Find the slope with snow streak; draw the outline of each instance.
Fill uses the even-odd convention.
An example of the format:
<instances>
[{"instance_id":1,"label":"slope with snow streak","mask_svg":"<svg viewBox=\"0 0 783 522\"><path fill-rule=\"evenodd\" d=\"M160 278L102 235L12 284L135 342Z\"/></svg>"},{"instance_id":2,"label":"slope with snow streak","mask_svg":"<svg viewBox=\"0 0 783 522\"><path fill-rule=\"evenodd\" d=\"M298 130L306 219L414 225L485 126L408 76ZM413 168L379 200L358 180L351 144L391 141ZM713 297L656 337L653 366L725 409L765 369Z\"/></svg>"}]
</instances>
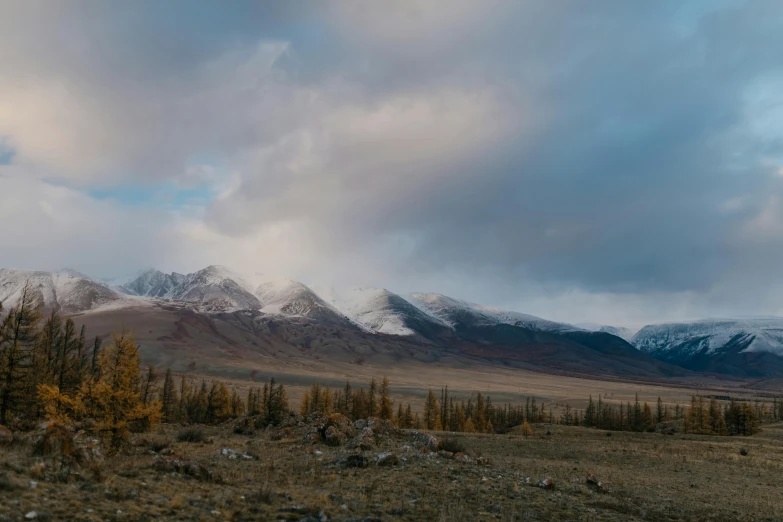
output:
<instances>
[{"instance_id":1,"label":"slope with snow streak","mask_svg":"<svg viewBox=\"0 0 783 522\"><path fill-rule=\"evenodd\" d=\"M692 370L734 375L759 377L768 376L783 376L783 318L767 317L742 320L726 319L703 320L690 323L680 323L645 326L633 339L633 344L641 351L657 359Z\"/></svg>"},{"instance_id":2,"label":"slope with snow streak","mask_svg":"<svg viewBox=\"0 0 783 522\"><path fill-rule=\"evenodd\" d=\"M285 279L276 279L261 282L255 291L255 296L259 299L261 311L267 314L296 317L302 317L329 324L338 324L352 327L356 327L344 314L330 305L306 285L296 281Z\"/></svg>"},{"instance_id":3,"label":"slope with snow streak","mask_svg":"<svg viewBox=\"0 0 783 522\"><path fill-rule=\"evenodd\" d=\"M676 323L644 326L633 338L633 344L639 349L648 353L685 349L692 353L713 354L720 352L729 345L744 344L748 345L741 351L756 352L767 352L783 356L783 318L769 317L744 320L720 319L703 320L690 323Z\"/></svg>"},{"instance_id":4,"label":"slope with snow streak","mask_svg":"<svg viewBox=\"0 0 783 522\"><path fill-rule=\"evenodd\" d=\"M398 295L384 289L361 287L347 289L331 290L329 300L333 306L342 312L354 321L371 331L392 335L405 336L421 335L425 337L430 337L440 335L448 331L449 327L439 319L426 313Z\"/></svg>"},{"instance_id":5,"label":"slope with snow streak","mask_svg":"<svg viewBox=\"0 0 783 522\"><path fill-rule=\"evenodd\" d=\"M75 313L93 310L110 305L127 301L124 296L102 284L80 275L71 270L65 270L61 272L51 272L5 269L0 269L0 301L6 309L15 305L21 297L24 288L27 283L37 299L47 308L59 310L66 313Z\"/></svg>"},{"instance_id":6,"label":"slope with snow streak","mask_svg":"<svg viewBox=\"0 0 783 522\"><path fill-rule=\"evenodd\" d=\"M453 328L459 324L469 324L475 326L490 326L500 324L515 326L531 330L544 332L563 333L583 330L572 325L547 320L531 315L484 306L438 294L428 293L413 293L408 296L408 300L419 308Z\"/></svg>"},{"instance_id":7,"label":"slope with snow streak","mask_svg":"<svg viewBox=\"0 0 783 522\"><path fill-rule=\"evenodd\" d=\"M160 271L154 269L150 269L141 273L133 280L121 286L120 289L132 295L147 297L165 297L171 294L178 285L182 284L185 280L186 276L176 273L166 274Z\"/></svg>"},{"instance_id":8,"label":"slope with snow streak","mask_svg":"<svg viewBox=\"0 0 783 522\"><path fill-rule=\"evenodd\" d=\"M194 273L184 276L179 284L164 296L173 300L192 303L207 311L222 311L246 309L258 309L262 306L259 301L249 290L248 285L241 276L227 268L217 265L213 265Z\"/></svg>"},{"instance_id":9,"label":"slope with snow streak","mask_svg":"<svg viewBox=\"0 0 783 522\"><path fill-rule=\"evenodd\" d=\"M603 332L611 334L621 338L631 343L631 341L638 330L625 327L587 323L579 323L574 325L586 331L595 332Z\"/></svg>"}]
</instances>

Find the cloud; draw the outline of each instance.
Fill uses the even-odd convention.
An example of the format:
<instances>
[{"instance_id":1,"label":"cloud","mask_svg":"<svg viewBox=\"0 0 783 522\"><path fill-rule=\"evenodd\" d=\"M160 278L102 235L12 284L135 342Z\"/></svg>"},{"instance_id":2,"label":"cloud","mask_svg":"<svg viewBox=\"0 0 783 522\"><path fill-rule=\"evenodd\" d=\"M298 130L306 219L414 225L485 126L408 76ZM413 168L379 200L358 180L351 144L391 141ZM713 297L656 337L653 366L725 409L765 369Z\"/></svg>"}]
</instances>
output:
<instances>
[{"instance_id":1,"label":"cloud","mask_svg":"<svg viewBox=\"0 0 783 522\"><path fill-rule=\"evenodd\" d=\"M430 290L564 320L631 323L700 315L781 311L777 261L783 253L780 200L783 195L783 132L780 55L783 20L774 0L695 2L685 8L661 3L634 4L618 1L588 8L580 2L469 2L408 0L380 7L347 0L307 9L296 3L216 2L137 2L121 7L85 1L63 7L28 1L7 8L0 24L0 189L7 201L5 218L25 221L30 237L13 236L26 247L0 246L3 265L71 264L82 270L119 271L117 257L88 255L106 245L123 254L121 264L188 270L219 262L246 271L274 271L305 280L386 286L399 291ZM155 204L135 206L121 196L127 186L148 195Z\"/></svg>"}]
</instances>

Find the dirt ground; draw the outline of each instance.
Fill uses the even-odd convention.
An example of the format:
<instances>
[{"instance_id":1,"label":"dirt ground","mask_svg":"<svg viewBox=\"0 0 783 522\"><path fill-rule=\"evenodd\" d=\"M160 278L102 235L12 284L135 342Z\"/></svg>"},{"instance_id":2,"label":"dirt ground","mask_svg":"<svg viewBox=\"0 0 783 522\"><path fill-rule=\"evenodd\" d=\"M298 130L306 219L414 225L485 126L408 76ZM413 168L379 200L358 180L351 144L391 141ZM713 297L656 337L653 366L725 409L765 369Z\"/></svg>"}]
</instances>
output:
<instances>
[{"instance_id":1,"label":"dirt ground","mask_svg":"<svg viewBox=\"0 0 783 522\"><path fill-rule=\"evenodd\" d=\"M355 449L350 441L337 446L304 441L313 424L309 421L284 429L260 429L249 435L234 434L233 423L215 427L201 427L204 442L177 442L184 427L165 424L152 433L135 435L127 452L85 465L63 480L58 457L32 457L32 446L23 440L0 448L0 520L461 520L661 520L783 520L781 472L783 468L783 425L766 425L762 434L749 438L624 433L544 424L534 426L534 435L526 437L517 432L501 435L433 433L456 454L427 451L420 432L377 431L365 450ZM591 472L602 482L600 487L585 480ZM553 490L538 487L543 479L552 479Z\"/></svg>"}]
</instances>

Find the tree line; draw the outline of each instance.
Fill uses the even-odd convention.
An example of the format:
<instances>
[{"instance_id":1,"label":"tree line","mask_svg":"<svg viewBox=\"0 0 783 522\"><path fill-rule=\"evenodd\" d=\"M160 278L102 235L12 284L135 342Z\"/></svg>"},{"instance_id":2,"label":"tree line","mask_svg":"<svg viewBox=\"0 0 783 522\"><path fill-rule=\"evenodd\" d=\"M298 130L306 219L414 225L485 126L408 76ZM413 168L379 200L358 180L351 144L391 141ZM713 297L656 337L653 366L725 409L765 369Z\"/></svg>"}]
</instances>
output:
<instances>
[{"instance_id":1,"label":"tree line","mask_svg":"<svg viewBox=\"0 0 783 522\"><path fill-rule=\"evenodd\" d=\"M690 407L676 405L672 408L664 404L659 396L654 410L647 402L640 402L637 394L633 404L629 402L615 406L603 401L601 397L596 402L590 395L586 409L579 412L573 411L567 404L561 415L560 422L564 424L579 425L609 430L642 432L653 431L664 423L676 423L680 431L687 433L729 436L741 435L748 436L759 432L762 419L769 416L766 406L759 402L752 406L749 402L732 400L722 406L714 397L708 401L701 395L692 395Z\"/></svg>"},{"instance_id":2,"label":"tree line","mask_svg":"<svg viewBox=\"0 0 783 522\"><path fill-rule=\"evenodd\" d=\"M262 386L251 387L244 397L218 380L198 384L182 375L177 383L171 369L166 370L161 387L157 369L152 365L141 371L138 349L131 334L116 334L106 347L98 337L88 341L84 327L78 330L73 320L52 312L44 321L32 290L26 285L18 303L4 315L0 306L0 425L31 426L43 418L65 423L90 421L91 429L109 435L116 441L127 439L129 431L144 431L162 422L214 424L245 416L257 418L265 425L277 424L291 413L285 388L273 379ZM596 402L590 395L586 408L577 411L567 404L556 409L554 403L544 404L531 397L518 404L494 405L490 396L478 392L467 399L456 399L445 386L438 395L429 388L422 413L414 412L410 403L393 403L388 377L379 382L373 377L367 387L354 388L348 381L342 389L333 390L316 382L303 395L297 412L302 415L340 413L353 420L371 417L386 419L400 427L460 432L503 433L519 425L527 433L530 424L546 422L611 430L652 431L662 423L676 422L680 430L688 433L722 435L751 435L759 431L761 420L783 420L783 402L775 398L772 405L731 400L721 405L717 400L693 395L690 407L665 405L659 397L654 408L636 398L634 403L612 405L599 396Z\"/></svg>"}]
</instances>

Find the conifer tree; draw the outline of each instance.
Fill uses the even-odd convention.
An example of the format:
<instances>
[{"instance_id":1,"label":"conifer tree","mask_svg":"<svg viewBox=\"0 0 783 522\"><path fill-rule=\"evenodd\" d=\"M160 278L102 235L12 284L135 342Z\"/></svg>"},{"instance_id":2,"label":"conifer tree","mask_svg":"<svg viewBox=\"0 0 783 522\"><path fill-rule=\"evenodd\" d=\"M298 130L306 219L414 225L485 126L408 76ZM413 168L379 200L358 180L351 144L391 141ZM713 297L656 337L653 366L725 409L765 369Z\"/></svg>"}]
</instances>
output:
<instances>
[{"instance_id":1,"label":"conifer tree","mask_svg":"<svg viewBox=\"0 0 783 522\"><path fill-rule=\"evenodd\" d=\"M85 416L98 420L98 430L110 434L113 448L127 440L128 434L131 428L144 430L153 427L161 420L161 404L158 400L150 401L147 405L141 404L139 386L140 382L139 361L139 353L132 336L126 334L114 335L112 344L101 352L99 360L101 379L95 383L83 383L80 390L81 401L85 409Z\"/></svg>"},{"instance_id":2,"label":"conifer tree","mask_svg":"<svg viewBox=\"0 0 783 522\"><path fill-rule=\"evenodd\" d=\"M376 396L377 390L377 385L375 379L376 378L372 378L369 386L369 390L367 396L367 408L366 406L367 417L373 417L377 415L377 400Z\"/></svg>"},{"instance_id":3,"label":"conifer tree","mask_svg":"<svg viewBox=\"0 0 783 522\"><path fill-rule=\"evenodd\" d=\"M230 397L229 393L224 384L220 380L213 383L208 395L206 419L206 423L219 423L231 417L232 413Z\"/></svg>"},{"instance_id":4,"label":"conifer tree","mask_svg":"<svg viewBox=\"0 0 783 522\"><path fill-rule=\"evenodd\" d=\"M176 421L179 416L179 400L177 395L177 391L172 374L171 369L168 368L165 374L162 392L162 411L163 421L170 423Z\"/></svg>"},{"instance_id":5,"label":"conifer tree","mask_svg":"<svg viewBox=\"0 0 783 522\"><path fill-rule=\"evenodd\" d=\"M380 397L379 418L387 420L393 420L393 403L390 397L389 382L388 378L385 375L381 384L380 393Z\"/></svg>"},{"instance_id":6,"label":"conifer tree","mask_svg":"<svg viewBox=\"0 0 783 522\"><path fill-rule=\"evenodd\" d=\"M345 415L350 415L352 407L352 390L349 381L346 381L345 387L344 387L342 395L342 401L339 407L339 412Z\"/></svg>"},{"instance_id":7,"label":"conifer tree","mask_svg":"<svg viewBox=\"0 0 783 522\"><path fill-rule=\"evenodd\" d=\"M231 395L230 405L231 411L231 417L236 418L240 417L244 414L245 410L245 404L240 397L235 387Z\"/></svg>"},{"instance_id":8,"label":"conifer tree","mask_svg":"<svg viewBox=\"0 0 783 522\"><path fill-rule=\"evenodd\" d=\"M32 289L28 282L24 287L18 304L12 309L3 321L2 332L0 339L0 425L7 425L13 411L21 415L23 405L29 397L29 389L27 379L30 360L38 338L38 332L37 328L40 320L40 315Z\"/></svg>"},{"instance_id":9,"label":"conifer tree","mask_svg":"<svg viewBox=\"0 0 783 522\"><path fill-rule=\"evenodd\" d=\"M442 429L440 421L439 409L440 409L437 398L430 388L425 404L424 417L424 423L427 430L438 430Z\"/></svg>"},{"instance_id":10,"label":"conifer tree","mask_svg":"<svg viewBox=\"0 0 783 522\"><path fill-rule=\"evenodd\" d=\"M310 414L312 407L311 402L310 391L306 390L301 400L299 410L300 415L306 416Z\"/></svg>"},{"instance_id":11,"label":"conifer tree","mask_svg":"<svg viewBox=\"0 0 783 522\"><path fill-rule=\"evenodd\" d=\"M142 404L146 405L153 400L154 400L157 389L156 383L157 377L157 371L154 365L149 365L145 374L142 383L140 392L140 396Z\"/></svg>"}]
</instances>

